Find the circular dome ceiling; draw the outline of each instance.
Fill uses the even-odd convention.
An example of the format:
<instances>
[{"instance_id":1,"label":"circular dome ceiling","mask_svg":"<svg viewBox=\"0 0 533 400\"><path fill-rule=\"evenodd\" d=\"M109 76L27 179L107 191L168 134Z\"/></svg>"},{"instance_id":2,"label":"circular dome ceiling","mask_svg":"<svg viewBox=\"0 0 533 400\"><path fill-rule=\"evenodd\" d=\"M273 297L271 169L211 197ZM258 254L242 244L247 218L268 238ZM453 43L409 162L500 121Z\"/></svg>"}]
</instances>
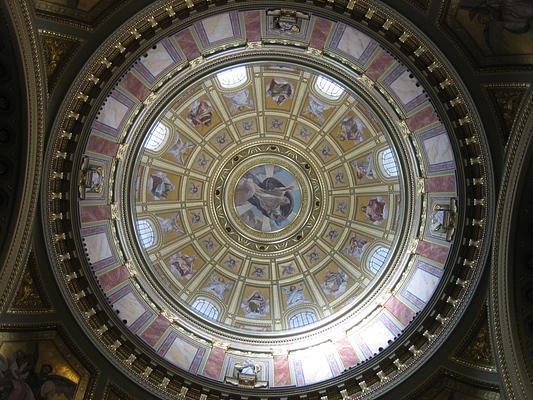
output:
<instances>
[{"instance_id":1,"label":"circular dome ceiling","mask_svg":"<svg viewBox=\"0 0 533 400\"><path fill-rule=\"evenodd\" d=\"M49 250L56 263L54 271L77 319L90 330L93 341L128 374L158 394L170 398L189 389L192 381L216 391L250 395L260 388L268 397L329 389L340 391L351 380L350 394L373 395L403 377L431 353L454 325L479 279L477 260L485 255L488 192L493 179L485 174L486 151L475 114L446 64L396 18L361 4L350 9L354 21L310 7L298 10L263 8L212 10L181 22L183 9L160 4L114 35L80 74L54 127L43 213L50 233ZM387 32L379 40L372 30ZM374 23L361 26L362 18ZM403 61L390 54L391 47Z\"/></svg>"},{"instance_id":2,"label":"circular dome ceiling","mask_svg":"<svg viewBox=\"0 0 533 400\"><path fill-rule=\"evenodd\" d=\"M140 278L157 286L162 309L171 310L186 304L197 314L245 334L251 331L286 331L332 318L377 295L372 292L380 277L394 274L389 261L399 240L407 241L409 233L400 238L398 222L408 202L400 196L399 163L386 126L391 116L378 116L367 101L323 73L292 63L274 63L265 61L242 64L203 77L183 93L168 92L169 102L160 112L145 135L136 163L130 163L135 173L132 179L134 222L140 245L144 248L144 259L138 262ZM382 292L389 284L376 291Z\"/></svg>"}]
</instances>

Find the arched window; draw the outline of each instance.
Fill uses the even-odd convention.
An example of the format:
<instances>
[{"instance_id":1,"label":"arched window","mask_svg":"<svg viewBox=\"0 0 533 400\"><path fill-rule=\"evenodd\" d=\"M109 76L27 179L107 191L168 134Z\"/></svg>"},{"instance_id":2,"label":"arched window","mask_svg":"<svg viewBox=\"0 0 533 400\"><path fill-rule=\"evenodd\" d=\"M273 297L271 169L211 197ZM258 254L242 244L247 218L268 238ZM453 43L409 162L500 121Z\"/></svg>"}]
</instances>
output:
<instances>
[{"instance_id":1,"label":"arched window","mask_svg":"<svg viewBox=\"0 0 533 400\"><path fill-rule=\"evenodd\" d=\"M154 226L150 220L146 219L141 219L136 222L137 233L140 241L142 245L145 249L149 248L155 245L157 240L156 239L156 232Z\"/></svg>"},{"instance_id":2,"label":"arched window","mask_svg":"<svg viewBox=\"0 0 533 400\"><path fill-rule=\"evenodd\" d=\"M289 328L292 329L308 325L313 323L317 321L317 317L314 311L309 310L305 310L291 316L288 321Z\"/></svg>"},{"instance_id":3,"label":"arched window","mask_svg":"<svg viewBox=\"0 0 533 400\"><path fill-rule=\"evenodd\" d=\"M393 177L398 176L398 167L395 158L394 154L390 148L387 148L379 153L379 164L382 170L383 174L387 177Z\"/></svg>"},{"instance_id":4,"label":"arched window","mask_svg":"<svg viewBox=\"0 0 533 400\"><path fill-rule=\"evenodd\" d=\"M213 320L217 320L219 315L219 309L210 301L206 299L202 298L197 298L192 305L192 307L196 312L209 319Z\"/></svg>"},{"instance_id":5,"label":"arched window","mask_svg":"<svg viewBox=\"0 0 533 400\"><path fill-rule=\"evenodd\" d=\"M220 84L224 88L233 88L237 87L246 82L247 76L246 67L240 66L225 70L217 74L217 78Z\"/></svg>"},{"instance_id":6,"label":"arched window","mask_svg":"<svg viewBox=\"0 0 533 400\"><path fill-rule=\"evenodd\" d=\"M323 76L319 76L316 81L314 86L317 91L325 97L332 100L336 100L340 98L344 91L343 87L329 79Z\"/></svg>"},{"instance_id":7,"label":"arched window","mask_svg":"<svg viewBox=\"0 0 533 400\"><path fill-rule=\"evenodd\" d=\"M384 264L389 252L389 248L379 245L372 249L367 260L366 267L373 275L377 274L380 270Z\"/></svg>"},{"instance_id":8,"label":"arched window","mask_svg":"<svg viewBox=\"0 0 533 400\"><path fill-rule=\"evenodd\" d=\"M149 134L145 143L144 147L149 150L156 151L161 150L164 146L168 138L169 134L169 128L161 122L158 122L152 129Z\"/></svg>"}]
</instances>

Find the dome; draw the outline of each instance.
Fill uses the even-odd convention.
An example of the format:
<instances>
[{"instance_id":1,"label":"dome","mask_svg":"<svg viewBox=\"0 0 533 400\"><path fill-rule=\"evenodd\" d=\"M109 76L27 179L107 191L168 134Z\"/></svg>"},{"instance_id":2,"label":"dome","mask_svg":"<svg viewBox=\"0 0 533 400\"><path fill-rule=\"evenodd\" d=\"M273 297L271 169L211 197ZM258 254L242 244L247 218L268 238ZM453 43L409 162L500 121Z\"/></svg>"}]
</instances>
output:
<instances>
[{"instance_id":1,"label":"dome","mask_svg":"<svg viewBox=\"0 0 533 400\"><path fill-rule=\"evenodd\" d=\"M251 5L245 9L212 9L180 22L173 7L155 10L148 20L136 17L102 47L99 59L84 67L56 124L51 154L56 155L48 166L46 225L50 234L49 251L56 256L54 272L80 323L92 331L92 338L105 355L149 390L171 396L189 380L233 396L261 392L265 396L283 396L315 390L345 390L338 382L352 380L351 392L371 396L405 376L431 353L459 317L480 276L476 266L484 248L487 206L485 145L479 133L479 121L451 67L429 42L406 22L370 8L357 19L339 19L317 8L279 9ZM67 197L57 185L55 177L68 175L72 183ZM381 24L362 23L361 18Z\"/></svg>"}]
</instances>

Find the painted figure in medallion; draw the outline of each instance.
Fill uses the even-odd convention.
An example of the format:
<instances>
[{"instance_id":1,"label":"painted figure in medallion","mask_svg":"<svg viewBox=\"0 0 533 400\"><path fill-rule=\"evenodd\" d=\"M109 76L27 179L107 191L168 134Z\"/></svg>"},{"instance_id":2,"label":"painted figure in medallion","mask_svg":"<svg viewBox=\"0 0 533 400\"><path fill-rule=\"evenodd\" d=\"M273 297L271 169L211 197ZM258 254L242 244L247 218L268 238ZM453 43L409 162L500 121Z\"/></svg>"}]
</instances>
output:
<instances>
[{"instance_id":1,"label":"painted figure in medallion","mask_svg":"<svg viewBox=\"0 0 533 400\"><path fill-rule=\"evenodd\" d=\"M334 272L329 270L325 275L321 286L326 294L327 295L333 296L337 297L346 291L348 278L346 274L342 271L338 270Z\"/></svg>"},{"instance_id":2,"label":"painted figure in medallion","mask_svg":"<svg viewBox=\"0 0 533 400\"><path fill-rule=\"evenodd\" d=\"M298 285L292 285L288 288L282 288L283 293L287 295L287 307L298 304L305 303L306 301L304 291L304 286L302 282Z\"/></svg>"},{"instance_id":3,"label":"painted figure in medallion","mask_svg":"<svg viewBox=\"0 0 533 400\"><path fill-rule=\"evenodd\" d=\"M189 110L187 114L187 120L194 126L207 126L211 124L213 116L213 109L210 102L207 100L196 100L189 106Z\"/></svg>"},{"instance_id":4,"label":"painted figure in medallion","mask_svg":"<svg viewBox=\"0 0 533 400\"><path fill-rule=\"evenodd\" d=\"M176 213L169 218L165 218L157 217L162 229L163 233L166 234L173 232L179 234L184 233L180 220L179 215L180 214Z\"/></svg>"},{"instance_id":5,"label":"painted figure in medallion","mask_svg":"<svg viewBox=\"0 0 533 400\"><path fill-rule=\"evenodd\" d=\"M225 97L231 101L230 112L233 115L239 112L251 109L253 108L253 100L248 89L243 89L238 92L234 93L225 94Z\"/></svg>"},{"instance_id":6,"label":"painted figure in medallion","mask_svg":"<svg viewBox=\"0 0 533 400\"><path fill-rule=\"evenodd\" d=\"M151 174L148 179L148 187L154 199L159 200L165 200L168 196L168 194L175 190L175 186L168 178L166 173L159 171Z\"/></svg>"},{"instance_id":7,"label":"painted figure in medallion","mask_svg":"<svg viewBox=\"0 0 533 400\"><path fill-rule=\"evenodd\" d=\"M302 27L302 20L309 20L309 15L304 13L293 10L287 9L279 9L277 10L271 10L267 11L267 15L272 17L272 24L271 29L279 33L284 34L295 34L300 32Z\"/></svg>"},{"instance_id":8,"label":"painted figure in medallion","mask_svg":"<svg viewBox=\"0 0 533 400\"><path fill-rule=\"evenodd\" d=\"M212 274L209 282L206 288L203 289L203 290L211 293L221 300L224 300L224 296L226 291L230 290L234 284L225 282L224 278L216 275L217 274Z\"/></svg>"},{"instance_id":9,"label":"painted figure in medallion","mask_svg":"<svg viewBox=\"0 0 533 400\"><path fill-rule=\"evenodd\" d=\"M247 299L241 303L241 307L243 310L246 317L255 318L259 318L264 316L270 311L269 304L269 300L264 297L260 292L256 291Z\"/></svg>"},{"instance_id":10,"label":"painted figure in medallion","mask_svg":"<svg viewBox=\"0 0 533 400\"><path fill-rule=\"evenodd\" d=\"M350 116L344 118L341 122L341 131L338 136L341 141L353 141L356 143L362 142L364 138L363 134L365 126L361 119L355 116Z\"/></svg>"},{"instance_id":11,"label":"painted figure in medallion","mask_svg":"<svg viewBox=\"0 0 533 400\"><path fill-rule=\"evenodd\" d=\"M294 91L291 83L283 79L279 78L275 78L271 80L266 92L278 106L281 105L291 98Z\"/></svg>"},{"instance_id":12,"label":"painted figure in medallion","mask_svg":"<svg viewBox=\"0 0 533 400\"><path fill-rule=\"evenodd\" d=\"M102 193L104 186L104 167L97 165L91 165L89 157L85 156L82 159L82 164L80 173L79 194L81 199L85 199L86 194L90 193L97 194Z\"/></svg>"},{"instance_id":13,"label":"painted figure in medallion","mask_svg":"<svg viewBox=\"0 0 533 400\"><path fill-rule=\"evenodd\" d=\"M258 224L261 220L260 216L268 218L268 221L274 224L272 228L264 228L271 230L275 227L280 227L284 226L294 218L293 211L295 207L295 200L297 200L299 205L300 191L294 178L289 172L282 168L268 165L256 167L245 173L238 183L236 188L235 197L235 204L240 215L244 222L255 229ZM249 207L242 207L247 204L253 206L253 210ZM250 218L253 218L253 225L250 223ZM287 184L283 184L282 179L286 181ZM252 211L253 215L247 215ZM245 211L240 212L241 208Z\"/></svg>"},{"instance_id":14,"label":"painted figure in medallion","mask_svg":"<svg viewBox=\"0 0 533 400\"><path fill-rule=\"evenodd\" d=\"M190 256L180 252L173 254L170 258L170 263L169 267L170 271L176 278L189 280L192 276L194 271L193 268L193 264L196 258L195 256Z\"/></svg>"},{"instance_id":15,"label":"painted figure in medallion","mask_svg":"<svg viewBox=\"0 0 533 400\"><path fill-rule=\"evenodd\" d=\"M367 205L361 207L362 212L365 214L370 222L376 225L383 223L383 222L387 215L386 203L382 197L378 195L378 197L373 198L368 201Z\"/></svg>"}]
</instances>

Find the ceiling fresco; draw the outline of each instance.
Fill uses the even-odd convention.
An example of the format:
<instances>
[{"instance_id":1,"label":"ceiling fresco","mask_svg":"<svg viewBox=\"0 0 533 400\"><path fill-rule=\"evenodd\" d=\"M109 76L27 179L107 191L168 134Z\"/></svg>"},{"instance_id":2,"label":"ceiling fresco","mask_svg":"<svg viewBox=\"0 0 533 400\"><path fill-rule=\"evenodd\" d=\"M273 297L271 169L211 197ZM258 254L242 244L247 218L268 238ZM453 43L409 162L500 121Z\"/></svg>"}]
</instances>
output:
<instances>
[{"instance_id":1,"label":"ceiling fresco","mask_svg":"<svg viewBox=\"0 0 533 400\"><path fill-rule=\"evenodd\" d=\"M211 14L162 34L118 70L106 56L97 67L115 76L112 84L103 85L96 70L83 82L103 90L98 97L87 88L77 90L73 103L91 104L89 115L71 111L57 133L57 142L83 139L72 158L59 146L54 154L65 162L50 171L52 183L64 177L62 169L72 167L73 189L68 195L52 190L46 218L58 264L54 270L80 312L80 322L94 329L94 342L102 342L110 359L120 358L128 374L161 381L154 390L165 393L176 372L226 389L295 390L337 378L355 368L363 368L414 331L418 316L433 321L416 330L417 340L408 343L403 358L391 358L389 370L379 370L379 384L403 372L411 357L422 357L422 341L432 342L458 309L482 241L457 236L468 222L468 234L483 232L482 211L469 219L458 218L465 211L463 163L479 166L486 160L476 156L460 159L459 152L480 141L473 134L460 146L451 129L468 130L476 121L469 116L449 124L420 74L394 56L365 30L307 12L281 9L246 9ZM472 180L468 190L479 190L469 207L484 206L482 180ZM59 232L66 220L76 228L69 234ZM464 106L467 100L455 96L451 108ZM445 295L443 281L460 287ZM126 41L117 41L113 47L122 55ZM65 202L70 206L68 214L58 210ZM458 246L470 247L459 258ZM73 238L74 248L60 248ZM440 85L443 89L452 85L451 78ZM440 68L429 63L428 74ZM103 314L107 322L97 323Z\"/></svg>"}]
</instances>

